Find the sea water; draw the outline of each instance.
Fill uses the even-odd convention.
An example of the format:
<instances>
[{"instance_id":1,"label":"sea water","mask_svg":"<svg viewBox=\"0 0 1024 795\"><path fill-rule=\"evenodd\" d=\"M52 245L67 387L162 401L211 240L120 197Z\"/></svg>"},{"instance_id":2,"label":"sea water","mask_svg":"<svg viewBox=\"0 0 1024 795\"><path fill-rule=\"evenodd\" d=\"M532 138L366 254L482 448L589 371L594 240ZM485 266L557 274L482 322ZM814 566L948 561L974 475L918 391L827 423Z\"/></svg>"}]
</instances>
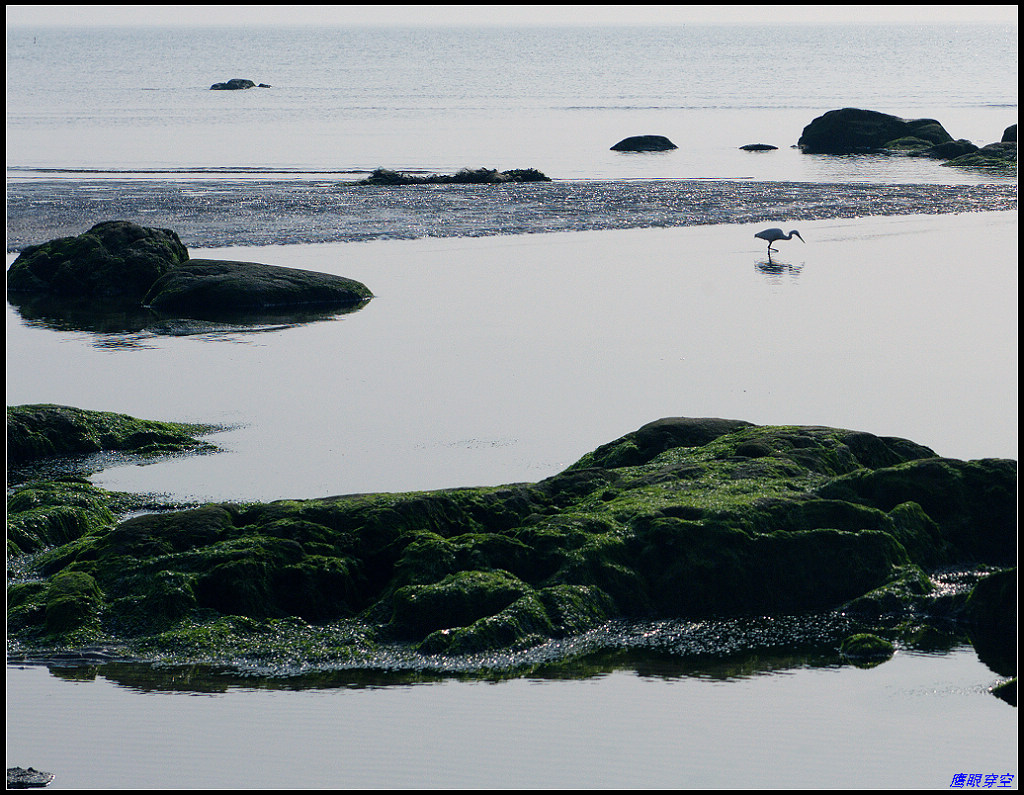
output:
<instances>
[{"instance_id":1,"label":"sea water","mask_svg":"<svg viewBox=\"0 0 1024 795\"><path fill-rule=\"evenodd\" d=\"M764 424L823 424L912 439L949 458L1016 457L1016 212L823 220L800 225L807 244L794 239L770 263L751 223L714 226L194 250L194 254L336 273L366 283L376 296L358 311L305 322L284 318L196 326L151 318L139 326L20 311L7 304L8 398L12 404L53 402L156 419L216 423L227 429L207 438L224 452L106 469L93 482L117 490L167 493L185 500L280 499L536 481L555 474L598 446L663 416L721 416Z\"/></svg>"},{"instance_id":2,"label":"sea water","mask_svg":"<svg viewBox=\"0 0 1024 795\"><path fill-rule=\"evenodd\" d=\"M757 422L834 425L911 438L951 457L1016 456L1016 212L889 218L818 218L769 263L749 224L456 239L197 249L191 252L334 272L365 281L377 296L357 312L307 323L269 322L246 327L104 327L7 309L8 403L56 402L150 418L223 423L219 454L108 469L93 478L101 486L198 499L266 499L537 480L554 473L592 448L661 415L728 416ZM448 172L464 167L537 168L558 180L720 180L985 186L996 178L916 158L813 158L790 149L811 118L850 105L941 121L954 137L989 144L1016 120L1016 26L576 28L572 29L20 29L8 31L8 180L43 186L47 200L61 207L73 182L116 203L125 182L168 180L247 199L247 179L305 180L324 185L376 167ZM580 679L307 689L285 682L225 688L147 690L122 672L8 667L8 763L53 770L57 786L751 786L948 786L957 773L1016 774L1016 714L985 691L999 679L968 648L935 655L904 654L873 670L791 663L726 678L630 669ZM633 134L664 134L681 148L661 155L611 153L611 144ZM236 76L272 87L219 93L208 86ZM750 154L737 147L760 141L780 149Z\"/></svg>"},{"instance_id":3,"label":"sea water","mask_svg":"<svg viewBox=\"0 0 1024 795\"><path fill-rule=\"evenodd\" d=\"M957 773L995 777L986 789L1016 788L1017 727L1014 709L986 692L996 679L967 647L942 654L903 653L876 668L756 661L744 670L720 671L658 663L594 672L572 679L532 677L509 681L437 681L387 687L371 681L336 685L207 679L201 682L187 669L155 677L109 666L95 669L8 668L8 762L55 772L54 788L287 788L490 788L567 789L819 788L866 789L949 788Z\"/></svg>"},{"instance_id":4,"label":"sea water","mask_svg":"<svg viewBox=\"0 0 1024 795\"><path fill-rule=\"evenodd\" d=\"M841 158L803 157L791 149L806 124L829 109L863 107L909 118L934 117L954 136L982 145L996 140L1017 117L1016 27L985 25L849 26L686 26L595 28L139 28L7 30L7 165L12 175L52 169L129 171L211 169L349 172L381 167L449 172L462 168L536 168L558 179L693 178L963 182L980 178L918 157L852 163ZM661 155L616 153L609 148L623 137L642 134L667 135L680 149ZM211 84L240 76L271 87L238 91L210 91ZM739 151L753 142L780 148L769 154Z\"/></svg>"}]
</instances>

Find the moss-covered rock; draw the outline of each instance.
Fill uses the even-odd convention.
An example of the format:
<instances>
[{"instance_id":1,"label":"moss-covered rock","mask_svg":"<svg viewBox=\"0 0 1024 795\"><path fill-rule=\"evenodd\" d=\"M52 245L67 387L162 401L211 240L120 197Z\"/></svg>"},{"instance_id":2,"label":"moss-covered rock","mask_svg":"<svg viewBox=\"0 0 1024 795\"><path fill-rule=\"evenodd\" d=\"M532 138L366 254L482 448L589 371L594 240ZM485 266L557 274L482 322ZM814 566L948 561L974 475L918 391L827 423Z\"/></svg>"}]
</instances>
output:
<instances>
[{"instance_id":1,"label":"moss-covered rock","mask_svg":"<svg viewBox=\"0 0 1024 795\"><path fill-rule=\"evenodd\" d=\"M924 148L917 148L911 152L914 156L948 160L978 152L980 148L969 140L963 139L930 146L926 144Z\"/></svg>"},{"instance_id":2,"label":"moss-covered rock","mask_svg":"<svg viewBox=\"0 0 1024 795\"><path fill-rule=\"evenodd\" d=\"M588 454L567 470L539 483L422 493L365 495L243 505L223 504L100 522L86 530L38 536L28 578L12 591L9 630L17 640L51 636L55 626L98 626L110 636L157 654L210 653L258 646L261 654L361 656L386 643L433 655L494 653L586 632L611 619L693 619L766 616L843 609L870 622L885 616L927 612L933 596L928 568L956 563L999 565L1016 546L1016 464L1009 461L951 461L907 440L823 427L760 427L738 421L677 418L654 422ZM96 589L82 588L62 618L46 584L64 572L91 578ZM13 522L33 511L33 498L11 497Z\"/></svg>"},{"instance_id":3,"label":"moss-covered rock","mask_svg":"<svg viewBox=\"0 0 1024 795\"><path fill-rule=\"evenodd\" d=\"M188 251L173 230L143 227L127 221L107 221L95 225L82 235L58 239L26 248L10 267L7 276L8 291L41 292L68 297L87 296L98 298L118 298L138 302L157 278L188 259Z\"/></svg>"},{"instance_id":4,"label":"moss-covered rock","mask_svg":"<svg viewBox=\"0 0 1024 795\"><path fill-rule=\"evenodd\" d=\"M113 496L81 479L70 478L61 480L32 482L8 495L7 548L8 557L36 552L43 549L65 545L90 534L94 534L113 525L116 517L112 508Z\"/></svg>"},{"instance_id":5,"label":"moss-covered rock","mask_svg":"<svg viewBox=\"0 0 1024 795\"><path fill-rule=\"evenodd\" d=\"M65 570L54 575L50 580L45 595L45 608L44 612L46 627L50 633L65 633L79 629L89 623L96 621L103 596L94 578L89 574L81 571Z\"/></svg>"},{"instance_id":6,"label":"moss-covered rock","mask_svg":"<svg viewBox=\"0 0 1024 795\"><path fill-rule=\"evenodd\" d=\"M373 297L369 289L359 282L336 275L256 263L193 259L173 230L148 228L126 221L105 221L76 237L61 238L26 248L8 269L8 292L47 299L34 311L35 301L19 301L31 314L35 311L90 318L90 323L106 315L136 314L143 304L154 318L156 312L209 320L287 309L302 310L319 307L353 308ZM528 178L525 173L509 173L497 181L522 181Z\"/></svg>"},{"instance_id":7,"label":"moss-covered rock","mask_svg":"<svg viewBox=\"0 0 1024 795\"><path fill-rule=\"evenodd\" d=\"M894 646L890 641L870 633L858 633L847 638L843 641L840 649L843 656L857 663L877 664L892 657L894 653Z\"/></svg>"},{"instance_id":8,"label":"moss-covered rock","mask_svg":"<svg viewBox=\"0 0 1024 795\"><path fill-rule=\"evenodd\" d=\"M142 298L144 304L159 312L173 312L212 317L241 311L280 307L323 306L333 305L342 306L357 304L373 298L370 290L360 282L335 275L257 263L198 259L192 259L167 272L153 282Z\"/></svg>"},{"instance_id":9,"label":"moss-covered rock","mask_svg":"<svg viewBox=\"0 0 1024 795\"><path fill-rule=\"evenodd\" d=\"M931 581L920 567L914 563L893 568L885 583L847 603L844 607L846 612L866 618L875 619L882 616L897 616L907 613L918 613L927 609L929 595L934 591Z\"/></svg>"},{"instance_id":10,"label":"moss-covered rock","mask_svg":"<svg viewBox=\"0 0 1024 795\"><path fill-rule=\"evenodd\" d=\"M50 404L34 404L7 407L7 449L9 472L30 463L47 457L80 455L106 451L119 451L148 456L185 452L212 451L215 447L195 437L215 430L214 426L141 420L127 415L89 410Z\"/></svg>"},{"instance_id":11,"label":"moss-covered rock","mask_svg":"<svg viewBox=\"0 0 1024 795\"><path fill-rule=\"evenodd\" d=\"M862 469L837 478L817 489L818 495L853 503L873 506L885 511L893 511L904 503L913 502L939 527L942 541L948 543L957 559L1008 565L1016 559L1016 538L1005 531L1016 523L1016 462L999 459L986 459L968 462L941 458L928 458L872 470Z\"/></svg>"},{"instance_id":12,"label":"moss-covered rock","mask_svg":"<svg viewBox=\"0 0 1024 795\"><path fill-rule=\"evenodd\" d=\"M1015 175L1017 166L1017 140L998 142L986 145L975 151L962 153L942 165L993 172L997 174Z\"/></svg>"}]
</instances>

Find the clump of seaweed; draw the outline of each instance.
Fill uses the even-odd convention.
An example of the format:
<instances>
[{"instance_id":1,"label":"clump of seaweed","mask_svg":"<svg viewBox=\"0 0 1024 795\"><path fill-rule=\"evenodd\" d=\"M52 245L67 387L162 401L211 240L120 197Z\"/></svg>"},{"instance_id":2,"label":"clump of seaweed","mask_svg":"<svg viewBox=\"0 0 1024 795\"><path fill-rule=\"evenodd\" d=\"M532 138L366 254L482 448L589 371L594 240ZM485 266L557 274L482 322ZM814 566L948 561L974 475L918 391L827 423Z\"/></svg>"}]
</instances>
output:
<instances>
[{"instance_id":1,"label":"clump of seaweed","mask_svg":"<svg viewBox=\"0 0 1024 795\"><path fill-rule=\"evenodd\" d=\"M495 184L552 181L546 175L535 169L516 169L499 172L495 169L482 168L474 169L461 169L457 173L448 175L442 174L416 175L405 172L382 168L377 168L368 177L355 183L361 185L388 185L485 184Z\"/></svg>"}]
</instances>

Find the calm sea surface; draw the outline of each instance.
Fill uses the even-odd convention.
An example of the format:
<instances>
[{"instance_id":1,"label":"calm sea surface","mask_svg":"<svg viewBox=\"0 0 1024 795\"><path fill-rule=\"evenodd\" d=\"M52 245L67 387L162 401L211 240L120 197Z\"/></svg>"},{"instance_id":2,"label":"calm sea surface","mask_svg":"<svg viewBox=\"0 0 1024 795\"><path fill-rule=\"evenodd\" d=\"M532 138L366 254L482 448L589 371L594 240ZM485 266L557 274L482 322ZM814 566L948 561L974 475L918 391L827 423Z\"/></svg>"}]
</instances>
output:
<instances>
[{"instance_id":1,"label":"calm sea surface","mask_svg":"<svg viewBox=\"0 0 1024 795\"><path fill-rule=\"evenodd\" d=\"M18 235L37 243L47 225L31 219L74 204L117 210L148 181L161 181L155 204L131 203L135 221L175 219L174 191L210 193L248 208L224 247L189 246L192 254L333 272L365 282L377 296L354 314L197 326L174 319L85 318L7 303L7 404L54 402L157 419L221 423L218 454L107 468L92 479L103 487L203 500L301 498L340 493L424 489L542 479L603 443L662 416L722 416L766 423L831 425L905 437L957 458L1017 456L1017 211L937 215L933 189L915 214L915 184L979 190L1014 183L916 158L811 158L791 149L805 124L827 110L851 105L941 121L953 136L989 144L1017 119L1017 27L800 27L589 29L8 30L7 159L9 188L17 191ZM796 660L736 677L626 670L580 679L305 689L285 683L153 691L115 673L8 666L8 764L54 771L57 787L810 787L948 787L955 773L1017 773L1016 712L985 691L999 679L965 647L945 654L901 653L879 668L819 667ZM832 185L891 184L900 217L813 214L770 264L750 222L524 235L411 239L320 244L291 230L292 245L258 245L288 189L250 189L254 179L326 186L377 166L447 172L464 167L538 168L559 181L725 180L811 183L771 206L795 219L810 197L827 206ZM640 157L609 152L612 143L633 134L666 134L680 149ZM473 236L472 194L422 211ZM272 88L214 93L208 86L237 76ZM608 214L609 187L579 200L588 213ZM201 231L211 218L199 208L179 223ZM401 218L409 209L391 205L359 212ZM754 155L737 148L758 141L781 147Z\"/></svg>"},{"instance_id":2,"label":"calm sea surface","mask_svg":"<svg viewBox=\"0 0 1024 795\"><path fill-rule=\"evenodd\" d=\"M911 118L936 117L954 137L990 144L1017 118L1017 34L1015 26L810 26L776 27L393 29L19 29L8 31L7 165L21 169L270 169L346 171L379 167L449 171L464 167L537 168L559 179L682 178L739 178L824 181L859 180L959 182L979 179L918 158L852 166L844 159L804 157L790 149L812 118L837 107L863 107ZM680 147L669 154L636 156L608 151L621 138L639 134L664 134ZM234 77L248 78L272 88L242 91L209 91L210 85ZM781 147L769 155L738 151L740 146L760 141Z\"/></svg>"},{"instance_id":3,"label":"calm sea surface","mask_svg":"<svg viewBox=\"0 0 1024 795\"><path fill-rule=\"evenodd\" d=\"M697 788L948 789L956 773L1016 774L1017 735L1016 710L986 692L994 677L967 647L941 655L904 653L874 670L795 664L769 674L757 669L725 675L660 665L598 674L574 680L528 678L494 682L438 682L407 686L340 686L309 689L287 683L213 684L202 691L151 686L118 670L82 671L8 667L8 763L32 764L58 775L51 788L506 788Z\"/></svg>"}]
</instances>

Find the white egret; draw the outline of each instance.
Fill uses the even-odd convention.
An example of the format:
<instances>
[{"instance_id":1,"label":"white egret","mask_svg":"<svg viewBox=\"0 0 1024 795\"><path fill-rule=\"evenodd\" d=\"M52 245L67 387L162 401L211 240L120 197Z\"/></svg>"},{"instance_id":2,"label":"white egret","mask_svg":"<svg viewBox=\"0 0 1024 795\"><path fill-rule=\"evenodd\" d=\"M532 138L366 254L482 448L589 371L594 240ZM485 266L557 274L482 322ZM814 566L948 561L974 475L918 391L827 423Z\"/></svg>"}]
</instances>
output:
<instances>
[{"instance_id":1,"label":"white egret","mask_svg":"<svg viewBox=\"0 0 1024 795\"><path fill-rule=\"evenodd\" d=\"M756 233L753 237L768 241L768 247L769 259L772 248L772 243L782 240L790 240L794 236L805 242L800 234L797 230L792 230L788 235L784 233L782 229L778 228L769 228Z\"/></svg>"}]
</instances>

